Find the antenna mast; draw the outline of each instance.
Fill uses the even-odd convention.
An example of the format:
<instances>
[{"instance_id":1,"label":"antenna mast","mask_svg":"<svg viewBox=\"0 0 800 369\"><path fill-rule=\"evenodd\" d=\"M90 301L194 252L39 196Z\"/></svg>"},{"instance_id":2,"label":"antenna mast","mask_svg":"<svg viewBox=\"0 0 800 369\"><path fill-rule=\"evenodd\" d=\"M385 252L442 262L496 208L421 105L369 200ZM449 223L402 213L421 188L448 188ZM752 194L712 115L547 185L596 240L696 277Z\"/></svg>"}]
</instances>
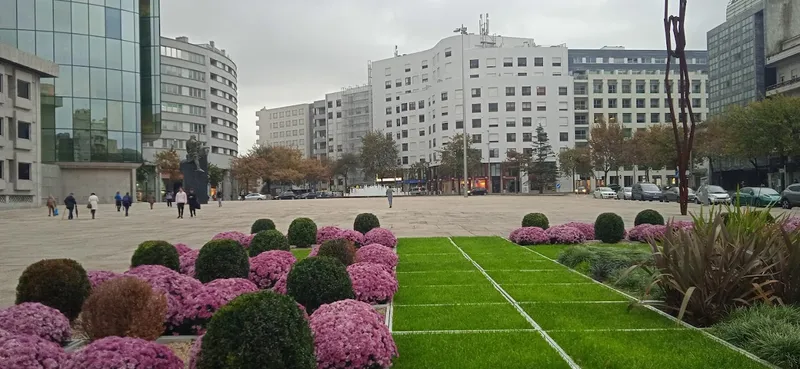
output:
<instances>
[{"instance_id":1,"label":"antenna mast","mask_svg":"<svg viewBox=\"0 0 800 369\"><path fill-rule=\"evenodd\" d=\"M397 57L399 56L398 46L396 45L395 44L394 51L394 56Z\"/></svg>"},{"instance_id":2,"label":"antenna mast","mask_svg":"<svg viewBox=\"0 0 800 369\"><path fill-rule=\"evenodd\" d=\"M494 36L489 36L489 14L485 12L485 20L484 18L484 14L481 14L479 24L479 31L481 42L481 47L492 47L496 45L496 41Z\"/></svg>"}]
</instances>

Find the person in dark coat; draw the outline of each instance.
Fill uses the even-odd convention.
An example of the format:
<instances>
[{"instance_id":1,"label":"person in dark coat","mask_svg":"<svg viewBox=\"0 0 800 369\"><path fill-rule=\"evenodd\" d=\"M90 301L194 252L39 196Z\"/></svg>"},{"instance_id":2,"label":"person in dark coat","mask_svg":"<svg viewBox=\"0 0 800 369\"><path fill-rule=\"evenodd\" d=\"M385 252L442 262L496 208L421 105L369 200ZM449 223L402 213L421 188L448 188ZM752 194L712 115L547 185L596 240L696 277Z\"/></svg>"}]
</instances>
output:
<instances>
[{"instance_id":1,"label":"person in dark coat","mask_svg":"<svg viewBox=\"0 0 800 369\"><path fill-rule=\"evenodd\" d=\"M201 207L200 206L196 195L194 189L190 189L188 195L187 199L188 201L190 213L190 217L195 217L196 215L196 210Z\"/></svg>"},{"instance_id":2,"label":"person in dark coat","mask_svg":"<svg viewBox=\"0 0 800 369\"><path fill-rule=\"evenodd\" d=\"M75 198L73 193L70 193L64 200L64 204L68 212L68 219L73 219L73 211L75 211L75 215L77 218L77 202Z\"/></svg>"},{"instance_id":3,"label":"person in dark coat","mask_svg":"<svg viewBox=\"0 0 800 369\"><path fill-rule=\"evenodd\" d=\"M131 208L132 203L132 199L129 193L126 192L126 195L123 196L122 201L122 205L125 210L125 215L127 218L129 211L130 206Z\"/></svg>"},{"instance_id":4,"label":"person in dark coat","mask_svg":"<svg viewBox=\"0 0 800 369\"><path fill-rule=\"evenodd\" d=\"M115 204L118 212L122 211L121 210L122 204L122 197L119 191L117 191L114 198L115 198Z\"/></svg>"}]
</instances>

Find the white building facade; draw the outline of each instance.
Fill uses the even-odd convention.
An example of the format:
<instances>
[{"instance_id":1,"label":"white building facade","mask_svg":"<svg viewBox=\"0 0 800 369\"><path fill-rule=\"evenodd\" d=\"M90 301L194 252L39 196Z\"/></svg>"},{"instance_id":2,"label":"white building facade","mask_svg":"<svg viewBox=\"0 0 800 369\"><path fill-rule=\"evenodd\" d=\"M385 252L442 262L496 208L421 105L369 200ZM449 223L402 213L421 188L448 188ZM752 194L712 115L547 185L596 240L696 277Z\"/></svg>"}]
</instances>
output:
<instances>
[{"instance_id":1,"label":"white building facade","mask_svg":"<svg viewBox=\"0 0 800 369\"><path fill-rule=\"evenodd\" d=\"M469 34L445 38L428 50L372 62L371 76L374 128L395 139L400 150L399 164L405 169L418 162L427 163L432 169L427 179L436 182L434 188L444 192L457 191L458 184L451 178L438 177L436 168L440 163L439 149L456 134L466 132L473 140L473 148L481 150L482 172L469 174L469 187L482 187L493 193L527 191L527 180L520 185L517 177L509 174L503 164L508 150L521 151L532 150L536 127L543 126L554 152L575 146L572 80L568 71L568 52L566 46L538 46L531 39ZM559 179L559 191L572 191L570 179Z\"/></svg>"},{"instance_id":2,"label":"white building facade","mask_svg":"<svg viewBox=\"0 0 800 369\"><path fill-rule=\"evenodd\" d=\"M258 144L266 146L273 146L288 147L298 149L302 152L304 159L311 156L310 124L313 104L299 104L282 107L269 109L263 108L255 113L258 118L256 123L257 127Z\"/></svg>"}]
</instances>

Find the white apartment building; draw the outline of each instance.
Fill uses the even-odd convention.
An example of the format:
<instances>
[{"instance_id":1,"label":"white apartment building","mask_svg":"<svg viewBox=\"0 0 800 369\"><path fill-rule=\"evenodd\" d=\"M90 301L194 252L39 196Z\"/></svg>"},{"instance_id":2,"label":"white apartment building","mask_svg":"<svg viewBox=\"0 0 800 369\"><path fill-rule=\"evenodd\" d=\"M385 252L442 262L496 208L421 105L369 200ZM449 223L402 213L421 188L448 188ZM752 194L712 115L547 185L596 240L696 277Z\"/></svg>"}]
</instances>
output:
<instances>
[{"instance_id":1,"label":"white apartment building","mask_svg":"<svg viewBox=\"0 0 800 369\"><path fill-rule=\"evenodd\" d=\"M301 104L269 109L263 108L255 113L258 118L256 123L257 127L258 144L266 146L272 146L289 147L299 149L302 153L304 158L311 157L311 130L309 129L312 115L313 104L306 104Z\"/></svg>"},{"instance_id":2,"label":"white apartment building","mask_svg":"<svg viewBox=\"0 0 800 369\"><path fill-rule=\"evenodd\" d=\"M325 98L326 108L326 120L327 154L330 159L337 160L342 154L347 153L359 154L362 146L362 139L372 128L371 101L372 93L371 85L344 88L340 91L326 94Z\"/></svg>"},{"instance_id":3,"label":"white apartment building","mask_svg":"<svg viewBox=\"0 0 800 369\"><path fill-rule=\"evenodd\" d=\"M440 190L449 192L459 185L451 178L439 178L436 166L440 164L439 150L454 134L465 132L473 138L473 148L481 149L483 168L482 173L470 173L470 187L483 187L494 193L520 190L527 193L527 183L517 186L516 176L509 176L502 164L508 150L531 151L536 127L543 126L555 153L575 145L572 80L568 71L568 51L566 46L538 46L531 39L490 36L483 33L453 36L440 41L431 49L371 62L371 77L374 127L395 139L400 149L400 165L405 169L418 162L429 162L431 169L430 179L437 182ZM560 191L572 191L572 180L562 178Z\"/></svg>"}]
</instances>

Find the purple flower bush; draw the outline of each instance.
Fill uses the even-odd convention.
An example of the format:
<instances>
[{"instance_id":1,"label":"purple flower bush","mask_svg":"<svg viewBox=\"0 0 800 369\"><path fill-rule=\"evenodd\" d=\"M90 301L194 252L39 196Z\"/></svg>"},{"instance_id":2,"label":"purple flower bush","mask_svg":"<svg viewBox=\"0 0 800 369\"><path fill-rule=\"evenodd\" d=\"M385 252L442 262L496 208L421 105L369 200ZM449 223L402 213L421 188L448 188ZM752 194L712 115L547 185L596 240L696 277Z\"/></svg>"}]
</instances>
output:
<instances>
[{"instance_id":1,"label":"purple flower bush","mask_svg":"<svg viewBox=\"0 0 800 369\"><path fill-rule=\"evenodd\" d=\"M398 289L398 283L395 277L386 270L386 266L379 264L364 262L352 264L346 268L348 272L356 298L360 301L372 304L382 304L390 301Z\"/></svg>"},{"instance_id":2,"label":"purple flower bush","mask_svg":"<svg viewBox=\"0 0 800 369\"><path fill-rule=\"evenodd\" d=\"M790 217L785 220L785 221L783 225L783 229L787 232L791 232L800 231L800 217Z\"/></svg>"},{"instance_id":3,"label":"purple flower bush","mask_svg":"<svg viewBox=\"0 0 800 369\"><path fill-rule=\"evenodd\" d=\"M355 369L380 368L387 368L391 366L391 360L398 355L397 348L389 331L379 314L368 304L353 300L343 300L322 306L311 315L310 324L314 336L315 348L318 369L350 368Z\"/></svg>"},{"instance_id":4,"label":"purple flower bush","mask_svg":"<svg viewBox=\"0 0 800 369\"><path fill-rule=\"evenodd\" d=\"M206 284L200 289L191 294L188 298L183 326L189 326L191 331L199 334L204 333L204 326L215 312L220 308L241 294L255 292L259 290L257 286L252 282L248 280L239 278L232 278L228 279L217 279Z\"/></svg>"},{"instance_id":5,"label":"purple flower bush","mask_svg":"<svg viewBox=\"0 0 800 369\"><path fill-rule=\"evenodd\" d=\"M390 249L380 244L369 244L360 248L356 252L356 263L369 262L384 265L392 269L396 267L398 262L398 256Z\"/></svg>"},{"instance_id":6,"label":"purple flower bush","mask_svg":"<svg viewBox=\"0 0 800 369\"><path fill-rule=\"evenodd\" d=\"M317 230L316 243L321 244L326 241L340 238L340 234L343 230L341 228L334 226L325 226Z\"/></svg>"},{"instance_id":7,"label":"purple flower bush","mask_svg":"<svg viewBox=\"0 0 800 369\"><path fill-rule=\"evenodd\" d=\"M201 352L202 342L204 335L200 335L194 342L191 348L189 356L189 369L197 369L198 363L201 356Z\"/></svg>"},{"instance_id":8,"label":"purple flower bush","mask_svg":"<svg viewBox=\"0 0 800 369\"><path fill-rule=\"evenodd\" d=\"M0 368L5 369L58 369L63 368L68 359L68 355L64 352L62 348L52 342L34 335L0 333Z\"/></svg>"},{"instance_id":9,"label":"purple flower bush","mask_svg":"<svg viewBox=\"0 0 800 369\"><path fill-rule=\"evenodd\" d=\"M107 337L93 342L84 348L72 354L62 369L184 369L184 363L168 347L152 342L137 338L123 337Z\"/></svg>"},{"instance_id":10,"label":"purple flower bush","mask_svg":"<svg viewBox=\"0 0 800 369\"><path fill-rule=\"evenodd\" d=\"M286 274L276 281L272 288L272 291L279 294L286 295L287 293L287 281L288 273L286 273Z\"/></svg>"},{"instance_id":11,"label":"purple flower bush","mask_svg":"<svg viewBox=\"0 0 800 369\"><path fill-rule=\"evenodd\" d=\"M279 250L272 250L260 254L250 259L250 265L249 280L255 284L258 288L265 289L272 288L281 278L287 276L293 264L297 261L292 252Z\"/></svg>"},{"instance_id":12,"label":"purple flower bush","mask_svg":"<svg viewBox=\"0 0 800 369\"><path fill-rule=\"evenodd\" d=\"M179 256L184 254L192 250L189 246L183 243L176 243L174 246L179 255Z\"/></svg>"},{"instance_id":13,"label":"purple flower bush","mask_svg":"<svg viewBox=\"0 0 800 369\"><path fill-rule=\"evenodd\" d=\"M628 231L628 238L630 241L649 242L650 239L660 240L663 239L666 232L666 225L661 225L641 224Z\"/></svg>"},{"instance_id":14,"label":"purple flower bush","mask_svg":"<svg viewBox=\"0 0 800 369\"><path fill-rule=\"evenodd\" d=\"M559 226L551 227L544 231L552 244L577 244L585 242L585 235L578 228L562 225Z\"/></svg>"},{"instance_id":15,"label":"purple flower bush","mask_svg":"<svg viewBox=\"0 0 800 369\"><path fill-rule=\"evenodd\" d=\"M570 222L562 225L563 226L573 227L577 229L583 233L586 240L595 240L594 227L594 223Z\"/></svg>"},{"instance_id":16,"label":"purple flower bush","mask_svg":"<svg viewBox=\"0 0 800 369\"><path fill-rule=\"evenodd\" d=\"M389 230L384 228L373 228L364 235L364 244L379 244L391 248L395 248L397 244L397 239L393 233Z\"/></svg>"},{"instance_id":17,"label":"purple flower bush","mask_svg":"<svg viewBox=\"0 0 800 369\"><path fill-rule=\"evenodd\" d=\"M690 230L694 229L694 222L692 221L674 221L670 223L669 223L672 227L673 230Z\"/></svg>"},{"instance_id":18,"label":"purple flower bush","mask_svg":"<svg viewBox=\"0 0 800 369\"><path fill-rule=\"evenodd\" d=\"M550 238L542 228L536 227L522 227L515 230L510 234L509 239L513 242L523 246L530 245L535 245L546 244L550 242Z\"/></svg>"},{"instance_id":19,"label":"purple flower bush","mask_svg":"<svg viewBox=\"0 0 800 369\"><path fill-rule=\"evenodd\" d=\"M141 279L149 283L153 289L157 290L165 294L167 298L168 307L165 322L168 331L172 331L181 326L186 318L187 308L191 302L190 298L194 292L203 289L203 284L194 278L184 275L162 266L158 265L144 265L133 268L124 274Z\"/></svg>"},{"instance_id":20,"label":"purple flower bush","mask_svg":"<svg viewBox=\"0 0 800 369\"><path fill-rule=\"evenodd\" d=\"M39 303L27 302L0 310L0 329L16 334L26 334L36 336L60 345L64 343L70 338L71 332L70 321L58 310Z\"/></svg>"},{"instance_id":21,"label":"purple flower bush","mask_svg":"<svg viewBox=\"0 0 800 369\"><path fill-rule=\"evenodd\" d=\"M364 244L365 240L365 236L359 232L354 230L347 229L343 229L340 233L337 238L340 239L344 239L349 241L353 243L357 247Z\"/></svg>"},{"instance_id":22,"label":"purple flower bush","mask_svg":"<svg viewBox=\"0 0 800 369\"><path fill-rule=\"evenodd\" d=\"M230 239L236 241L241 244L244 248L248 248L253 237L253 235L240 232L236 231L228 231L226 232L222 232L215 235L211 240L224 239Z\"/></svg>"},{"instance_id":23,"label":"purple flower bush","mask_svg":"<svg viewBox=\"0 0 800 369\"><path fill-rule=\"evenodd\" d=\"M196 261L199 255L200 250L191 250L180 255L179 259L180 267L180 273L195 278L195 267Z\"/></svg>"},{"instance_id":24,"label":"purple flower bush","mask_svg":"<svg viewBox=\"0 0 800 369\"><path fill-rule=\"evenodd\" d=\"M313 257L317 256L319 250L319 246L321 245L312 245L308 257Z\"/></svg>"},{"instance_id":25,"label":"purple flower bush","mask_svg":"<svg viewBox=\"0 0 800 369\"><path fill-rule=\"evenodd\" d=\"M121 274L109 271L97 270L87 271L88 278L93 289L102 283L111 279L121 276Z\"/></svg>"}]
</instances>

